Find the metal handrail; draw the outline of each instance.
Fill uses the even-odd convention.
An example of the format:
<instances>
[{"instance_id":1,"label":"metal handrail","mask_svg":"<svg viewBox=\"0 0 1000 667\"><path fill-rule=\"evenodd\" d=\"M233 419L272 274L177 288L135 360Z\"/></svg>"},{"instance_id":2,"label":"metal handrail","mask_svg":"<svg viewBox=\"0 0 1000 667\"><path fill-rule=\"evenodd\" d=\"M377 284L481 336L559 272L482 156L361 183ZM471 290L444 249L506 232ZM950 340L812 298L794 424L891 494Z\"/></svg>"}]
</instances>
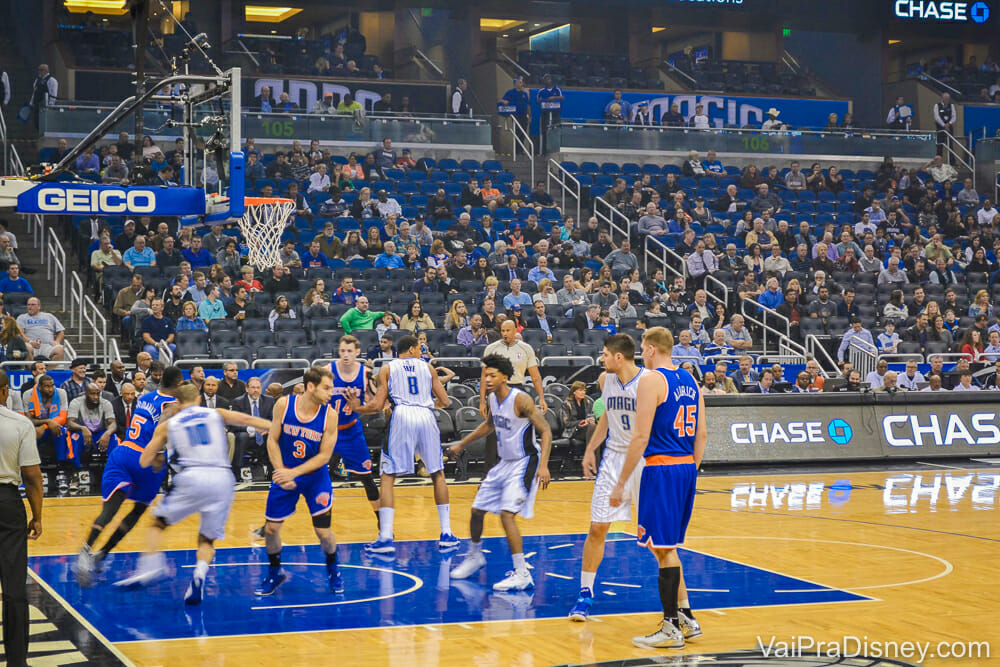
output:
<instances>
[{"instance_id":1,"label":"metal handrail","mask_svg":"<svg viewBox=\"0 0 1000 667\"><path fill-rule=\"evenodd\" d=\"M851 362L854 368L860 372L863 379L867 378L868 374L874 370L877 364L878 358L878 351L875 346L854 336L850 342L848 351Z\"/></svg>"},{"instance_id":2,"label":"metal handrail","mask_svg":"<svg viewBox=\"0 0 1000 667\"><path fill-rule=\"evenodd\" d=\"M884 360L889 363L898 362L905 362L913 359L919 363L925 363L924 355L919 353L884 353L879 356L880 360Z\"/></svg>"},{"instance_id":3,"label":"metal handrail","mask_svg":"<svg viewBox=\"0 0 1000 667\"><path fill-rule=\"evenodd\" d=\"M45 241L44 245L49 255L46 265L46 277L54 286L55 295L61 298L61 311L67 311L67 284L68 276L65 250L52 227L47 228L49 238Z\"/></svg>"},{"instance_id":4,"label":"metal handrail","mask_svg":"<svg viewBox=\"0 0 1000 667\"><path fill-rule=\"evenodd\" d=\"M108 326L107 320L102 311L86 293L84 282L76 271L71 271L69 276L70 284L70 299L69 308L71 324L77 328L79 339L82 344L86 338L88 327L92 338L92 348L94 356L100 361L110 364Z\"/></svg>"},{"instance_id":5,"label":"metal handrail","mask_svg":"<svg viewBox=\"0 0 1000 667\"><path fill-rule=\"evenodd\" d=\"M705 275L705 291L707 296L721 303L727 308L729 307L730 291L729 286L710 273ZM708 283L713 283L723 290L723 295L721 298L712 292L708 287Z\"/></svg>"},{"instance_id":6,"label":"metal handrail","mask_svg":"<svg viewBox=\"0 0 1000 667\"><path fill-rule=\"evenodd\" d=\"M534 143L529 134L527 129L521 126L520 122L513 116L506 116L503 129L512 135L513 139L513 145L512 160L517 162L517 150L519 146L526 155L527 155L530 163L530 170L531 182L535 183L535 166L534 162L535 148Z\"/></svg>"},{"instance_id":7,"label":"metal handrail","mask_svg":"<svg viewBox=\"0 0 1000 667\"><path fill-rule=\"evenodd\" d=\"M772 308L764 306L752 297L744 296L741 301L741 314L745 319L756 318L759 314L763 314L761 321L764 327L773 331L787 338L791 338L791 321L786 317L782 315ZM768 324L767 321L768 315L773 319L777 319L779 323L784 324L784 332ZM747 313L747 303L751 304L751 308L755 311L753 315ZM766 353L766 344L765 346L765 355Z\"/></svg>"},{"instance_id":8,"label":"metal handrail","mask_svg":"<svg viewBox=\"0 0 1000 667\"><path fill-rule=\"evenodd\" d=\"M682 277L687 281L688 275L688 270L685 258L653 236L646 236L644 246L645 251L644 256L644 268L648 276L648 257L652 256L660 261L663 268L672 272L674 275ZM649 249L651 245L658 248L661 256L657 258L655 253L651 253ZM667 259L671 259L680 266L679 270L673 267Z\"/></svg>"},{"instance_id":9,"label":"metal handrail","mask_svg":"<svg viewBox=\"0 0 1000 667\"><path fill-rule=\"evenodd\" d=\"M299 366L293 366L292 368L300 367L307 370L312 364L310 360L303 358L258 358L251 363L250 367L255 369L260 367L267 368L266 364L270 363L277 364L291 364L289 363L302 364Z\"/></svg>"},{"instance_id":10,"label":"metal handrail","mask_svg":"<svg viewBox=\"0 0 1000 667\"><path fill-rule=\"evenodd\" d=\"M514 60L504 53L499 51L499 55L503 58L521 73L521 75L526 77L530 76L530 72L521 66Z\"/></svg>"},{"instance_id":11,"label":"metal handrail","mask_svg":"<svg viewBox=\"0 0 1000 667\"><path fill-rule=\"evenodd\" d=\"M663 59L662 63L673 73L679 74L683 77L689 81L692 86L697 87L698 83L696 79L691 76L668 61Z\"/></svg>"},{"instance_id":12,"label":"metal handrail","mask_svg":"<svg viewBox=\"0 0 1000 667\"><path fill-rule=\"evenodd\" d=\"M618 237L624 240L630 238L630 222L626 216L619 211L602 197L594 197L593 202L594 214L598 219L609 227L609 234L612 244L617 245L615 241L617 232ZM624 227L616 223L616 218L621 218L624 222ZM607 209L607 213L602 209Z\"/></svg>"},{"instance_id":13,"label":"metal handrail","mask_svg":"<svg viewBox=\"0 0 1000 667\"><path fill-rule=\"evenodd\" d=\"M840 368L835 359L829 353L815 334L810 334L805 337L805 347L808 355L812 355L813 357L818 359L820 355L816 353L819 351L833 369ZM823 370L824 376L830 377ZM821 371L824 365L821 364ZM840 375L839 370L837 375Z\"/></svg>"},{"instance_id":14,"label":"metal handrail","mask_svg":"<svg viewBox=\"0 0 1000 667\"><path fill-rule=\"evenodd\" d=\"M582 192L581 185L578 179L553 159L549 159L547 167L547 178L546 185L548 192L552 192L551 184L553 180L559 185L562 192L562 209L565 215L566 207L566 197L567 193L576 200L576 215L577 225L582 228L583 222L580 217L581 215L581 196ZM576 190L575 192L569 187L575 185Z\"/></svg>"},{"instance_id":15,"label":"metal handrail","mask_svg":"<svg viewBox=\"0 0 1000 667\"><path fill-rule=\"evenodd\" d=\"M225 363L232 363L236 364L238 368L247 369L251 366L245 359L240 358L234 359L194 358L185 358L183 359L175 359L174 365L180 368L199 366L213 368L217 367L221 369Z\"/></svg>"},{"instance_id":16,"label":"metal handrail","mask_svg":"<svg viewBox=\"0 0 1000 667\"><path fill-rule=\"evenodd\" d=\"M113 336L108 339L109 343L109 364L113 361L122 361L122 357L120 351L117 339Z\"/></svg>"},{"instance_id":17,"label":"metal handrail","mask_svg":"<svg viewBox=\"0 0 1000 667\"><path fill-rule=\"evenodd\" d=\"M418 47L415 50L416 55L428 65L430 66L437 75L443 79L444 78L444 74L440 67L435 63L422 51Z\"/></svg>"},{"instance_id":18,"label":"metal handrail","mask_svg":"<svg viewBox=\"0 0 1000 667\"><path fill-rule=\"evenodd\" d=\"M792 354L779 354L775 355L759 355L756 362L760 365L769 363L773 364L775 363L783 365L797 364L802 363L804 364L807 360L804 355Z\"/></svg>"},{"instance_id":19,"label":"metal handrail","mask_svg":"<svg viewBox=\"0 0 1000 667\"><path fill-rule=\"evenodd\" d=\"M971 171L974 188L976 183L975 155L962 141L949 132L944 131L947 138L945 146L951 155L964 166ZM968 156L968 161L964 160L956 148L961 149L961 152Z\"/></svg>"},{"instance_id":20,"label":"metal handrail","mask_svg":"<svg viewBox=\"0 0 1000 667\"><path fill-rule=\"evenodd\" d=\"M539 367L548 366L564 365L568 362L584 361L585 360L589 362L589 365L595 365L596 361L591 357L583 355L567 355L563 356L550 356L544 357L539 360Z\"/></svg>"},{"instance_id":21,"label":"metal handrail","mask_svg":"<svg viewBox=\"0 0 1000 667\"><path fill-rule=\"evenodd\" d=\"M946 89L960 99L962 96L961 91L949 85L926 72L921 72L918 77L931 80L940 86Z\"/></svg>"},{"instance_id":22,"label":"metal handrail","mask_svg":"<svg viewBox=\"0 0 1000 667\"><path fill-rule=\"evenodd\" d=\"M936 134L932 131L910 131L881 128L865 128L857 127L832 131L817 127L794 127L788 130L764 130L760 128L716 127L701 128L694 130L688 126L618 124L612 125L593 119L575 119L563 117L559 122L559 126L569 129L598 128L605 130L612 128L642 128L664 132L675 132L679 134L687 134L693 131L712 134L755 135L788 134L842 137L846 134L864 135L869 138L887 137L896 138L909 138L917 140L932 140Z\"/></svg>"}]
</instances>

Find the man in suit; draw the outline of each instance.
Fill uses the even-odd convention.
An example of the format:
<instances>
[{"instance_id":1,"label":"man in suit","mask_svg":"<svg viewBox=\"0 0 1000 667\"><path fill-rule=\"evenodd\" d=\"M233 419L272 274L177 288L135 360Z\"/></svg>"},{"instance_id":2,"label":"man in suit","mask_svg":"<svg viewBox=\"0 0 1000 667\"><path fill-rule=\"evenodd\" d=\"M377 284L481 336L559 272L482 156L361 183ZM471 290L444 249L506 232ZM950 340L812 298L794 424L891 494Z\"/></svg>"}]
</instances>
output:
<instances>
[{"instance_id":1,"label":"man in suit","mask_svg":"<svg viewBox=\"0 0 1000 667\"><path fill-rule=\"evenodd\" d=\"M277 109L277 102L272 95L271 90L269 86L262 86L260 94L254 99L253 107L258 111L265 113L271 113Z\"/></svg>"},{"instance_id":2,"label":"man in suit","mask_svg":"<svg viewBox=\"0 0 1000 667\"><path fill-rule=\"evenodd\" d=\"M746 355L742 355L739 360L739 369L735 371L729 376L741 393L746 392L748 388L756 384L760 379L759 375L752 367L752 358Z\"/></svg>"},{"instance_id":3,"label":"man in suit","mask_svg":"<svg viewBox=\"0 0 1000 667\"><path fill-rule=\"evenodd\" d=\"M760 394L781 393L773 388L774 380L773 372L769 369L764 369L760 374L759 382L745 388L743 393L754 394Z\"/></svg>"},{"instance_id":4,"label":"man in suit","mask_svg":"<svg viewBox=\"0 0 1000 667\"><path fill-rule=\"evenodd\" d=\"M526 276L526 272L518 266L519 262L518 258L516 254L507 255L507 264L504 266L498 266L495 270L495 274L500 281L511 281L515 279L525 280Z\"/></svg>"},{"instance_id":5,"label":"man in suit","mask_svg":"<svg viewBox=\"0 0 1000 667\"><path fill-rule=\"evenodd\" d=\"M202 396L200 402L200 406L218 409L230 409L231 405L229 401L218 394L219 382L217 378L209 376L205 379L202 389Z\"/></svg>"},{"instance_id":6,"label":"man in suit","mask_svg":"<svg viewBox=\"0 0 1000 667\"><path fill-rule=\"evenodd\" d=\"M260 379L254 376L246 384L246 392L232 402L232 410L268 420L272 419L275 399L262 393L263 387ZM235 444L232 462L233 471L237 481L241 480L240 470L243 466L246 453L252 448L258 448L262 453L266 443L267 433L253 432L244 427L234 427L235 435Z\"/></svg>"},{"instance_id":7,"label":"man in suit","mask_svg":"<svg viewBox=\"0 0 1000 667\"><path fill-rule=\"evenodd\" d=\"M574 326L578 332L582 343L585 331L592 329L599 324L600 311L601 307L597 303L589 305L584 313L577 314L574 319Z\"/></svg>"},{"instance_id":8,"label":"man in suit","mask_svg":"<svg viewBox=\"0 0 1000 667\"><path fill-rule=\"evenodd\" d=\"M136 389L134 385L129 382L124 382L121 387L119 396L112 401L112 406L116 424L116 434L119 442L126 440L126 434L130 425L132 415L134 414L136 406Z\"/></svg>"},{"instance_id":9,"label":"man in suit","mask_svg":"<svg viewBox=\"0 0 1000 667\"><path fill-rule=\"evenodd\" d=\"M551 338L552 332L556 327L556 320L546 315L546 307L544 301L540 299L534 301L533 307L534 311L534 315L529 316L526 321L527 328L538 329L544 330Z\"/></svg>"}]
</instances>

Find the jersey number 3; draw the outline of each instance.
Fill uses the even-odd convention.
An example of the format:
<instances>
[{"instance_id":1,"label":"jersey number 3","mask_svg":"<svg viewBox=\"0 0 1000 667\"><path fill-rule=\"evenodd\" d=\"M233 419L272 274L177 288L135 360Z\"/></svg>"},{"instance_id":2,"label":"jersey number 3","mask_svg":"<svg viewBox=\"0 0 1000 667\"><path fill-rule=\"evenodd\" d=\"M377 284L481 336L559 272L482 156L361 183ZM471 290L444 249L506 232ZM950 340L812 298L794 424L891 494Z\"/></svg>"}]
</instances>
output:
<instances>
[{"instance_id":1,"label":"jersey number 3","mask_svg":"<svg viewBox=\"0 0 1000 667\"><path fill-rule=\"evenodd\" d=\"M300 459L305 458L306 454L306 443L300 440L298 440L293 443L293 451L292 453L294 457Z\"/></svg>"},{"instance_id":2,"label":"jersey number 3","mask_svg":"<svg viewBox=\"0 0 1000 667\"><path fill-rule=\"evenodd\" d=\"M696 414L698 405L688 405L686 406L680 406L677 411L673 425L678 437L694 437L696 430Z\"/></svg>"}]
</instances>

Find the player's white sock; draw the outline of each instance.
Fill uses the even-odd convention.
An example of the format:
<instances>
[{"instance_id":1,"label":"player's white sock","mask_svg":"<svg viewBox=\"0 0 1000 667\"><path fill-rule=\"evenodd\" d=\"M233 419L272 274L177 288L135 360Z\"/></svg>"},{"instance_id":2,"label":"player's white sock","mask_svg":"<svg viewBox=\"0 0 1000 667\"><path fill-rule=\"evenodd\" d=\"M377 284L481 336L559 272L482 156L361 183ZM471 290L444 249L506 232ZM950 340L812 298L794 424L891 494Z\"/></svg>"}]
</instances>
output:
<instances>
[{"instance_id":1,"label":"player's white sock","mask_svg":"<svg viewBox=\"0 0 1000 667\"><path fill-rule=\"evenodd\" d=\"M393 527L394 513L394 507L380 507L379 510L380 523L379 532L379 540L392 540L394 531Z\"/></svg>"},{"instance_id":2,"label":"player's white sock","mask_svg":"<svg viewBox=\"0 0 1000 667\"><path fill-rule=\"evenodd\" d=\"M685 599L680 600L677 606L681 609L690 609L691 607L688 598L683 598Z\"/></svg>"},{"instance_id":3,"label":"player's white sock","mask_svg":"<svg viewBox=\"0 0 1000 667\"><path fill-rule=\"evenodd\" d=\"M580 579L581 585L581 589L587 588L593 592L596 578L596 572L591 572L581 571L581 575Z\"/></svg>"},{"instance_id":4,"label":"player's white sock","mask_svg":"<svg viewBox=\"0 0 1000 667\"><path fill-rule=\"evenodd\" d=\"M439 518L440 526L442 534L452 534L450 519L450 504L436 505Z\"/></svg>"},{"instance_id":5,"label":"player's white sock","mask_svg":"<svg viewBox=\"0 0 1000 667\"><path fill-rule=\"evenodd\" d=\"M527 569L525 559L523 552L521 553L516 553L512 554L512 558L515 571L520 574L527 572Z\"/></svg>"},{"instance_id":6,"label":"player's white sock","mask_svg":"<svg viewBox=\"0 0 1000 667\"><path fill-rule=\"evenodd\" d=\"M206 578L209 567L209 563L207 561L199 560L196 565L194 569L194 575L193 575L195 579L203 580Z\"/></svg>"},{"instance_id":7,"label":"player's white sock","mask_svg":"<svg viewBox=\"0 0 1000 667\"><path fill-rule=\"evenodd\" d=\"M482 552L482 545L481 541L470 541L469 546L468 554L470 555L474 554L478 554Z\"/></svg>"}]
</instances>

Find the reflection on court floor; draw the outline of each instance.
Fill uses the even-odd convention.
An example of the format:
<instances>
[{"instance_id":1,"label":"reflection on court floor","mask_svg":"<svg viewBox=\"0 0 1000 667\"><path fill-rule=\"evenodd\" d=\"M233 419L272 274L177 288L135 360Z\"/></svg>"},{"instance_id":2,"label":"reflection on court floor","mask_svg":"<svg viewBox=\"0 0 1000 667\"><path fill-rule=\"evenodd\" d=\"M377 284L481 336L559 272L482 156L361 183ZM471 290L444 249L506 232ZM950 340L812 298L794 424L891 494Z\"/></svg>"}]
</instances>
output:
<instances>
[{"instance_id":1,"label":"reflection on court floor","mask_svg":"<svg viewBox=\"0 0 1000 667\"><path fill-rule=\"evenodd\" d=\"M123 590L109 585L133 570L138 553L112 554L98 585L84 590L76 584L71 569L76 556L44 556L31 558L31 568L111 642L223 636L564 617L575 600L584 535L525 536L525 553L536 583L533 592L495 594L491 587L511 566L505 538L484 538L488 566L474 579L452 582L447 573L463 559L464 545L455 552L439 552L435 541L398 542L395 559L375 559L363 553L362 544L341 544L338 551L347 591L340 596L327 592L324 560L318 546L286 546L282 556L289 578L271 598L256 597L253 593L268 564L263 548L238 547L219 550L208 579L206 599L200 608L185 608L182 599L195 560L193 551L173 551L166 553L176 576L141 590ZM699 609L861 601L870 598L699 552L682 550L681 555L693 607ZM659 611L656 583L657 571L651 554L636 546L634 537L613 532L598 578L595 615Z\"/></svg>"}]
</instances>

